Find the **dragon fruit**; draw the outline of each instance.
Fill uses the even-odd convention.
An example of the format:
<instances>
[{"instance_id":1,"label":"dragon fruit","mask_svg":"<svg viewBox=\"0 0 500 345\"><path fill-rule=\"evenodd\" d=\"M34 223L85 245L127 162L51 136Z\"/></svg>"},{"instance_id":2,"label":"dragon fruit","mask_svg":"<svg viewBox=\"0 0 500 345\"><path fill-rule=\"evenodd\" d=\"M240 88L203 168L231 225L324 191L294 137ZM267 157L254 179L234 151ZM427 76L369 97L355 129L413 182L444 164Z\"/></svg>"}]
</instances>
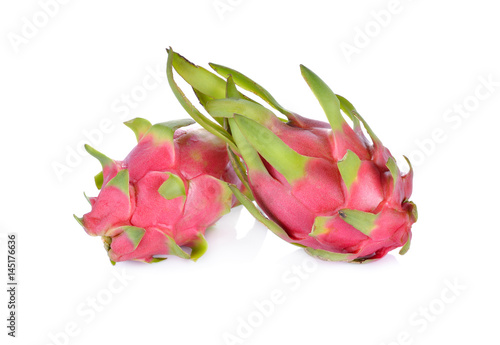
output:
<instances>
[{"instance_id":1,"label":"dragon fruit","mask_svg":"<svg viewBox=\"0 0 500 345\"><path fill-rule=\"evenodd\" d=\"M207 245L204 235L205 230L230 210L236 201L227 183L242 187L233 169L225 143L202 128L194 127L181 128L195 123L191 120L179 120L152 125L145 119L138 118L124 123L133 130L139 143L122 162L113 160L89 146L85 146L88 152L100 161L103 169L95 178L96 184L100 191L99 196L88 199L92 207L91 211L81 218L75 217L89 235L101 236L111 262L134 260L151 263L163 260L167 254L171 254L196 260L205 252ZM191 247L191 253L187 252L180 247Z\"/></svg>"},{"instance_id":2,"label":"dragon fruit","mask_svg":"<svg viewBox=\"0 0 500 345\"><path fill-rule=\"evenodd\" d=\"M328 123L309 119L285 109L263 87L235 70L215 64L209 64L223 79L199 66L194 65L170 49L167 69L167 73L172 90L189 114L204 127L225 139L231 149L245 162L247 175L243 176L264 216L248 198L232 186L233 192L255 217L282 239L304 248L310 255L329 261L363 262L379 259L395 248L402 247L400 254L406 253L410 245L412 224L417 220L416 206L411 200L413 171L408 160L409 172L402 174L393 156L348 100L336 94L312 71L301 65L302 74L327 116ZM200 102L207 112L224 127L219 126L195 109L173 80L172 67L192 86ZM288 121L278 117L270 110L239 92L236 85L257 95L273 108L285 115ZM351 127L342 113L353 123ZM363 126L369 138L363 132Z\"/></svg>"}]
</instances>

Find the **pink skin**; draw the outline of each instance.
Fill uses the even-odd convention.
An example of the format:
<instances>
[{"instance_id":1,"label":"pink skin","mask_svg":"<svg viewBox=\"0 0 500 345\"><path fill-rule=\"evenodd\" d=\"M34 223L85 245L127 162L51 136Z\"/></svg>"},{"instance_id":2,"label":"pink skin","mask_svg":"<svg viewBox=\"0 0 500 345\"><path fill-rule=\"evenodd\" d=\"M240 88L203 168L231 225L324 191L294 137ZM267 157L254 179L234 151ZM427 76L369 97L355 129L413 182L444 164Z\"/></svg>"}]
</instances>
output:
<instances>
[{"instance_id":1,"label":"pink skin","mask_svg":"<svg viewBox=\"0 0 500 345\"><path fill-rule=\"evenodd\" d=\"M362 127L357 125L353 130L342 118L342 114L332 113L332 107L339 105L362 123L364 122L347 100L340 98L333 102L327 99L330 95L335 98L333 92L311 71L301 65L303 76L327 113L332 124L305 118L296 114L285 112L289 122L285 123L265 110L257 114L249 107L246 114L239 108L231 110L228 102L224 112L248 117L270 130L295 152L310 158L302 178L296 178L301 172L286 174L293 181L289 181L272 166L273 161L280 159L279 152L268 156L269 150L260 153L268 158L269 162L262 158L263 166L249 162L252 167L247 166L249 182L256 201L266 215L284 229L288 238L279 231L275 231L290 242L301 244L311 248L338 253L351 254L345 260L376 258L383 257L388 251L404 245L411 235L411 224L415 222L414 205L407 201L411 194L412 174L392 177L386 164L391 155L365 124L365 129L370 135L371 141L364 137ZM357 176L345 176L351 184L348 189L336 164L344 158L348 150L354 152L361 161ZM267 130L260 133L254 127L243 136L259 151L266 142ZM227 90L235 84L254 92L274 107L278 107L260 94L263 90L256 84L258 91L248 87L247 81L243 82L227 77ZM318 226L324 227L324 233L315 232L310 236L317 216L330 217L327 224L322 217L317 221ZM359 229L345 222L346 213L339 213L343 208L359 211L351 213L352 217L349 222L357 225ZM356 159L353 166L345 166L344 174L355 174L357 163ZM182 76L190 69L179 64L178 73ZM344 256L316 254L325 258L342 259ZM220 92L215 92L209 97L220 98ZM206 109L211 115L214 109L209 104ZM193 87L204 84L206 80L200 80L200 84L193 83ZM194 80L194 73L184 80ZM368 212L378 216L365 215L361 212ZM249 159L256 159L252 154Z\"/></svg>"},{"instance_id":2,"label":"pink skin","mask_svg":"<svg viewBox=\"0 0 500 345\"><path fill-rule=\"evenodd\" d=\"M297 114L293 114L291 118L289 118L289 124L291 127L295 127L307 129L322 128L329 129L331 128L329 123L322 121L315 120L301 116Z\"/></svg>"},{"instance_id":3,"label":"pink skin","mask_svg":"<svg viewBox=\"0 0 500 345\"><path fill-rule=\"evenodd\" d=\"M211 134L200 128L188 131L182 128L175 132L175 143L178 160L177 162L179 169L187 179L192 179L203 174L206 174L220 178L225 169L228 162L227 158L225 159L219 159L227 156L227 149L225 143Z\"/></svg>"},{"instance_id":4,"label":"pink skin","mask_svg":"<svg viewBox=\"0 0 500 345\"><path fill-rule=\"evenodd\" d=\"M410 227L413 222L409 219L409 215L404 212L399 212L387 208L382 211L382 215L377 222L377 228L372 231L369 236L365 235L350 225L344 222L340 216L335 216L325 225L330 231L316 237L314 242L310 241L306 242L302 240L301 244L306 245L314 249L322 249L328 251L340 253L353 253L351 260L358 258L365 258L374 259L382 257L390 250L403 246L410 235Z\"/></svg>"},{"instance_id":5,"label":"pink skin","mask_svg":"<svg viewBox=\"0 0 500 345\"><path fill-rule=\"evenodd\" d=\"M165 255L169 253L169 251L164 233L162 230L152 227L146 229L146 233L135 250L134 250L133 245L129 239L125 236L121 236L119 235L114 237L111 244L111 248L108 252L110 259L116 262L131 260L142 260L148 262L152 260L154 255Z\"/></svg>"},{"instance_id":6,"label":"pink skin","mask_svg":"<svg viewBox=\"0 0 500 345\"><path fill-rule=\"evenodd\" d=\"M315 217L314 213L308 209L292 195L290 195L289 186L281 183L266 173L258 172L254 172L250 170L249 175L252 191L258 204L269 217L287 230L288 235L294 240L300 240L307 237L312 227Z\"/></svg>"},{"instance_id":7,"label":"pink skin","mask_svg":"<svg viewBox=\"0 0 500 345\"><path fill-rule=\"evenodd\" d=\"M411 196L412 172L404 176L398 175L395 186L391 174L386 165L390 152L378 142L373 148L366 145L367 140L355 133L346 123L342 131L333 132L320 128L307 129L304 125L300 128L284 124L272 128L276 135L297 152L308 157L322 157L311 159L306 168L305 176L291 184L267 162L263 160L268 173L249 170L249 178L256 201L266 214L283 228L289 236L286 240L312 248L338 253L354 254L349 259L377 259L383 257L390 250L403 246L411 235L410 229L415 220L412 214L414 205L405 202ZM368 236L343 220L339 213L340 209L350 209L379 214L375 227ZM345 157L347 150L353 151L362 160L357 177L348 191L337 168L337 162ZM322 235L309 236L317 216L328 216L332 217L325 225L326 230ZM327 137L329 151L324 151Z\"/></svg>"},{"instance_id":8,"label":"pink skin","mask_svg":"<svg viewBox=\"0 0 500 345\"><path fill-rule=\"evenodd\" d=\"M349 150L353 151L361 160L368 160L371 158L369 149L365 146L364 141L360 139L347 123L344 123L342 127L342 131L335 131L332 136L332 143L331 141L333 155L333 159L337 161L341 160Z\"/></svg>"},{"instance_id":9,"label":"pink skin","mask_svg":"<svg viewBox=\"0 0 500 345\"><path fill-rule=\"evenodd\" d=\"M131 219L131 224L134 226L144 228L161 225L162 231L170 236L173 235L175 225L183 215L184 207L184 201L183 197L178 197L168 201L157 192L160 187L169 177L168 173L152 171L147 173L144 177L135 184L136 194L136 208Z\"/></svg>"},{"instance_id":10,"label":"pink skin","mask_svg":"<svg viewBox=\"0 0 500 345\"><path fill-rule=\"evenodd\" d=\"M121 161L114 161L113 164L108 165L103 168L103 186L105 186L109 180L110 180L115 177L118 172L123 169L123 165Z\"/></svg>"},{"instance_id":11,"label":"pink skin","mask_svg":"<svg viewBox=\"0 0 500 345\"><path fill-rule=\"evenodd\" d=\"M294 198L303 205L302 207L307 209L317 215L323 215L330 214L332 210L344 204L345 194L340 183L341 177L336 164L330 162L323 159L312 159L307 168L308 173L304 178L298 181L291 187L287 180L275 169L269 163L265 162L264 163L270 175L284 186L286 186L284 190L287 194L291 192ZM321 195L320 198L315 196Z\"/></svg>"},{"instance_id":12,"label":"pink skin","mask_svg":"<svg viewBox=\"0 0 500 345\"><path fill-rule=\"evenodd\" d=\"M354 250L353 248L352 252L356 252L356 257L361 258L366 257L370 259L377 259L383 257L387 253L392 250L399 247L403 246L406 242L411 236L411 232L410 230L412 222L407 220L406 223L402 225L398 228L392 228L392 236L383 238L384 239L376 240L371 239L362 243L359 247ZM389 228L390 225L384 225L384 227Z\"/></svg>"},{"instance_id":13,"label":"pink skin","mask_svg":"<svg viewBox=\"0 0 500 345\"><path fill-rule=\"evenodd\" d=\"M379 171L374 163L370 161L362 161L357 181L354 182L350 189L348 201L345 208L360 210L366 212L374 212L384 199L384 192L382 188L380 171Z\"/></svg>"},{"instance_id":14,"label":"pink skin","mask_svg":"<svg viewBox=\"0 0 500 345\"><path fill-rule=\"evenodd\" d=\"M84 227L88 234L94 236L103 236L110 229L124 225L129 225L129 221L135 209L135 199L132 192L130 198L115 186L104 186L101 191L98 197L94 199L91 212L88 213L83 216L83 221ZM134 191L131 187L130 190Z\"/></svg>"},{"instance_id":15,"label":"pink skin","mask_svg":"<svg viewBox=\"0 0 500 345\"><path fill-rule=\"evenodd\" d=\"M175 226L175 234L177 243L185 243L191 241L194 235L201 229L205 229L214 224L216 220L229 211L232 201L232 194L224 193L221 182L209 175L202 175L192 179L189 183L189 189L185 205L185 211L182 217ZM184 234L186 231L188 234Z\"/></svg>"},{"instance_id":16,"label":"pink skin","mask_svg":"<svg viewBox=\"0 0 500 345\"><path fill-rule=\"evenodd\" d=\"M174 141L154 142L151 136L144 136L123 162L118 162L103 171L104 180L103 187L97 198L90 198L92 210L83 216L84 229L91 235L106 236L111 237L109 256L112 261L138 260L150 262L155 255L167 255L169 251L166 235L170 236L179 246L192 244L202 234L233 206L235 200L219 179L241 187L241 183L232 169L225 144L220 140L204 130L190 127L178 129L174 135ZM158 193L158 188L169 178L168 171L183 179L187 195L168 200ZM105 184L123 168L128 169L130 177L130 198L117 188ZM119 228L126 225L142 228L147 230L135 250L132 242Z\"/></svg>"},{"instance_id":17,"label":"pink skin","mask_svg":"<svg viewBox=\"0 0 500 345\"><path fill-rule=\"evenodd\" d=\"M321 128L314 128L310 130L304 130L300 128L291 127L281 122L272 128L271 128L276 135L295 151L300 154L312 157L322 158L331 160L332 154L330 144L329 134L332 130Z\"/></svg>"},{"instance_id":18,"label":"pink skin","mask_svg":"<svg viewBox=\"0 0 500 345\"><path fill-rule=\"evenodd\" d=\"M370 237L374 242L378 241L393 240L394 235L395 231L405 226L409 221L409 214L401 210L396 210L387 206L381 211L381 216L377 219L376 224L377 227L371 232Z\"/></svg>"},{"instance_id":19,"label":"pink skin","mask_svg":"<svg viewBox=\"0 0 500 345\"><path fill-rule=\"evenodd\" d=\"M340 216L336 216L329 220L325 226L327 228L331 230L318 236L314 239L311 237L310 245L315 249L322 249L341 253L344 252L349 252L352 248L357 246L364 241L369 240L369 237L365 235L350 225L344 222Z\"/></svg>"},{"instance_id":20,"label":"pink skin","mask_svg":"<svg viewBox=\"0 0 500 345\"><path fill-rule=\"evenodd\" d=\"M312 159L306 167L307 171L306 176L298 181L292 186L291 193L297 199L317 216L328 215L339 207L345 203L345 197L341 182L341 176L337 167L335 164L322 159Z\"/></svg>"},{"instance_id":21,"label":"pink skin","mask_svg":"<svg viewBox=\"0 0 500 345\"><path fill-rule=\"evenodd\" d=\"M371 160L377 165L382 172L384 171L388 171L387 167L384 165L386 164L388 159L392 156L389 150L386 148L380 143L374 143L372 150Z\"/></svg>"},{"instance_id":22,"label":"pink skin","mask_svg":"<svg viewBox=\"0 0 500 345\"><path fill-rule=\"evenodd\" d=\"M169 171L174 165L174 161L172 143L167 141L164 142L160 145L155 145L153 137L150 135L146 135L129 154L124 161L125 167L129 169L130 179L133 182L140 180L144 175L150 171Z\"/></svg>"},{"instance_id":23,"label":"pink skin","mask_svg":"<svg viewBox=\"0 0 500 345\"><path fill-rule=\"evenodd\" d=\"M285 123L275 117L269 117L268 119L259 121L260 123L268 128L291 148L300 154L331 160L332 154L329 134L331 131L329 124L319 121L304 118L297 115L296 116L301 119L299 124L293 122ZM310 124L312 127L305 127Z\"/></svg>"},{"instance_id":24,"label":"pink skin","mask_svg":"<svg viewBox=\"0 0 500 345\"><path fill-rule=\"evenodd\" d=\"M412 169L409 173L403 176L402 176L404 195L404 200L409 200L410 197L412 193L413 185L412 183L413 179L413 171Z\"/></svg>"}]
</instances>

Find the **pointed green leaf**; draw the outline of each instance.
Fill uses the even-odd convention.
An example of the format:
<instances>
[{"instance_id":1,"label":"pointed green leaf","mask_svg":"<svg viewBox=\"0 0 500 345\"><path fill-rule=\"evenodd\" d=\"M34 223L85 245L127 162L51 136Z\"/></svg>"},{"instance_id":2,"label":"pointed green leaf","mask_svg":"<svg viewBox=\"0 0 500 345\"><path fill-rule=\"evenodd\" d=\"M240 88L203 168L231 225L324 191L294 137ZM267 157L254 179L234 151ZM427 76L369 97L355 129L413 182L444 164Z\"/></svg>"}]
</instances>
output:
<instances>
[{"instance_id":1,"label":"pointed green leaf","mask_svg":"<svg viewBox=\"0 0 500 345\"><path fill-rule=\"evenodd\" d=\"M114 266L116 265L116 262L110 259L110 263Z\"/></svg>"},{"instance_id":2,"label":"pointed green leaf","mask_svg":"<svg viewBox=\"0 0 500 345\"><path fill-rule=\"evenodd\" d=\"M360 128L360 123L358 117L357 118L358 113L354 106L345 98L343 96L336 94L336 95L339 100L342 111L350 118L353 123L353 126L355 130L359 128Z\"/></svg>"},{"instance_id":3,"label":"pointed green leaf","mask_svg":"<svg viewBox=\"0 0 500 345\"><path fill-rule=\"evenodd\" d=\"M375 261L377 261L379 258L372 259L372 258L374 255L367 257L357 258L349 262L351 263L355 263L364 264L369 263Z\"/></svg>"},{"instance_id":4,"label":"pointed green leaf","mask_svg":"<svg viewBox=\"0 0 500 345\"><path fill-rule=\"evenodd\" d=\"M347 262L351 261L353 256L352 254L340 253L331 252L324 250L318 249L314 249L307 247L309 248L305 248L306 253L307 253L312 256L326 261L340 261Z\"/></svg>"},{"instance_id":5,"label":"pointed green leaf","mask_svg":"<svg viewBox=\"0 0 500 345\"><path fill-rule=\"evenodd\" d=\"M227 98L225 99L218 99L207 102L206 107L207 110L212 117L216 118L220 117L231 118L236 114L242 115L262 124L267 125L276 115L260 104L242 99L233 99Z\"/></svg>"},{"instance_id":6,"label":"pointed green leaf","mask_svg":"<svg viewBox=\"0 0 500 345\"><path fill-rule=\"evenodd\" d=\"M332 90L313 72L304 66L300 65L302 75L318 100L326 115L333 131L338 130L342 131L342 127L345 121L340 111L340 101Z\"/></svg>"},{"instance_id":7,"label":"pointed green leaf","mask_svg":"<svg viewBox=\"0 0 500 345\"><path fill-rule=\"evenodd\" d=\"M274 108L284 114L284 115L294 117L293 113L292 113L281 106L267 90L257 83L241 73L235 70L218 64L210 63L209 65L219 74L226 78L227 78L231 75L235 83L242 88L255 94L265 101Z\"/></svg>"},{"instance_id":8,"label":"pointed green leaf","mask_svg":"<svg viewBox=\"0 0 500 345\"><path fill-rule=\"evenodd\" d=\"M190 85L204 94L213 98L225 98L225 94L226 84L225 80L219 77L213 73L200 66L194 64L189 61L178 53L174 52L170 49L166 50L172 55L172 65L182 78Z\"/></svg>"},{"instance_id":9,"label":"pointed green leaf","mask_svg":"<svg viewBox=\"0 0 500 345\"><path fill-rule=\"evenodd\" d=\"M90 198L87 196L85 192L83 192L85 199L89 202L87 203L91 204Z\"/></svg>"},{"instance_id":10,"label":"pointed green leaf","mask_svg":"<svg viewBox=\"0 0 500 345\"><path fill-rule=\"evenodd\" d=\"M411 236L409 236L407 241L404 246L403 246L399 252L400 255L403 255L407 253L410 248L411 242Z\"/></svg>"},{"instance_id":11,"label":"pointed green leaf","mask_svg":"<svg viewBox=\"0 0 500 345\"><path fill-rule=\"evenodd\" d=\"M200 103L206 111L206 106L207 102L208 102L214 99L214 98L204 94L198 90L194 88L192 88ZM215 121L226 130L228 129L224 127L224 120L221 118L214 118Z\"/></svg>"},{"instance_id":12,"label":"pointed green leaf","mask_svg":"<svg viewBox=\"0 0 500 345\"><path fill-rule=\"evenodd\" d=\"M77 217L74 213L73 216L78 223L83 227L84 227L83 220L83 218Z\"/></svg>"},{"instance_id":13,"label":"pointed green leaf","mask_svg":"<svg viewBox=\"0 0 500 345\"><path fill-rule=\"evenodd\" d=\"M129 196L129 176L128 169L125 169L118 172L117 175L106 184L106 187L114 186L115 187L122 191L125 195Z\"/></svg>"},{"instance_id":14,"label":"pointed green leaf","mask_svg":"<svg viewBox=\"0 0 500 345\"><path fill-rule=\"evenodd\" d=\"M409 167L409 170L407 174L413 174L413 169L412 165L410 161L407 157L403 155L403 156L407 163Z\"/></svg>"},{"instance_id":15,"label":"pointed green leaf","mask_svg":"<svg viewBox=\"0 0 500 345\"><path fill-rule=\"evenodd\" d=\"M193 87L192 88L192 89L196 96L200 104L205 108L206 103L209 101L214 99L214 98L207 95L198 90Z\"/></svg>"},{"instance_id":16,"label":"pointed green leaf","mask_svg":"<svg viewBox=\"0 0 500 345\"><path fill-rule=\"evenodd\" d=\"M158 190L159 194L163 196L165 199L170 200L181 196L185 198L186 194L185 186L183 181L180 177L176 175L171 173L167 173L169 177L160 187Z\"/></svg>"},{"instance_id":17,"label":"pointed green leaf","mask_svg":"<svg viewBox=\"0 0 500 345\"><path fill-rule=\"evenodd\" d=\"M214 99L214 98L209 96L194 88L192 88L195 94L201 105L205 108L207 102Z\"/></svg>"},{"instance_id":18,"label":"pointed green leaf","mask_svg":"<svg viewBox=\"0 0 500 345\"><path fill-rule=\"evenodd\" d=\"M168 258L154 257L153 257L151 261L148 263L156 263L161 262L167 259Z\"/></svg>"},{"instance_id":19,"label":"pointed green leaf","mask_svg":"<svg viewBox=\"0 0 500 345\"><path fill-rule=\"evenodd\" d=\"M188 126L196 123L193 119L176 119L178 120L173 120L156 124L171 129L172 132L174 132L178 129L182 127Z\"/></svg>"},{"instance_id":20,"label":"pointed green leaf","mask_svg":"<svg viewBox=\"0 0 500 345\"><path fill-rule=\"evenodd\" d=\"M240 181L242 182L245 187L247 191L250 191L250 185L249 187L248 177L246 173L245 168L239 157L228 147L227 148L228 154L232 167Z\"/></svg>"},{"instance_id":21,"label":"pointed green leaf","mask_svg":"<svg viewBox=\"0 0 500 345\"><path fill-rule=\"evenodd\" d=\"M287 241L292 241L284 229L281 228L278 224L264 216L258 209L252 201L248 198L235 186L231 184L227 184L240 203L255 217L257 221L261 222L263 224L276 235L281 238Z\"/></svg>"},{"instance_id":22,"label":"pointed green leaf","mask_svg":"<svg viewBox=\"0 0 500 345\"><path fill-rule=\"evenodd\" d=\"M96 187L100 190L102 188L103 182L103 173L102 171L95 175L94 179Z\"/></svg>"},{"instance_id":23,"label":"pointed green leaf","mask_svg":"<svg viewBox=\"0 0 500 345\"><path fill-rule=\"evenodd\" d=\"M236 124L234 119L227 119L231 129L231 133L238 147L240 153L249 170L255 171L259 171L267 173L267 170L262 161L258 153L254 148L247 140L239 128Z\"/></svg>"},{"instance_id":24,"label":"pointed green leaf","mask_svg":"<svg viewBox=\"0 0 500 345\"><path fill-rule=\"evenodd\" d=\"M169 249L169 254L178 256L185 259L189 259L190 255L183 250L180 246L178 246L174 239L167 235L165 235L167 239L167 245Z\"/></svg>"},{"instance_id":25,"label":"pointed green leaf","mask_svg":"<svg viewBox=\"0 0 500 345\"><path fill-rule=\"evenodd\" d=\"M398 182L399 174L399 169L394 158L393 157L389 157L387 162L386 165L390 172L393 179L393 186L395 187L397 180Z\"/></svg>"},{"instance_id":26,"label":"pointed green leaf","mask_svg":"<svg viewBox=\"0 0 500 345\"><path fill-rule=\"evenodd\" d=\"M407 201L402 204L404 204L408 203L412 205L411 214L411 215L416 223L417 219L418 221L418 211L417 207L415 203L411 201Z\"/></svg>"},{"instance_id":27,"label":"pointed green leaf","mask_svg":"<svg viewBox=\"0 0 500 345\"><path fill-rule=\"evenodd\" d=\"M125 236L130 240L133 245L135 250L138 246L143 237L144 237L146 230L142 228L133 226L122 226L123 232L121 236Z\"/></svg>"},{"instance_id":28,"label":"pointed green leaf","mask_svg":"<svg viewBox=\"0 0 500 345\"><path fill-rule=\"evenodd\" d=\"M109 251L112 241L112 238L109 236L101 236L101 239L103 243L106 250Z\"/></svg>"},{"instance_id":29,"label":"pointed green leaf","mask_svg":"<svg viewBox=\"0 0 500 345\"><path fill-rule=\"evenodd\" d=\"M315 219L312 230L309 234L310 235L308 236L315 237L326 234L331 230L325 225L333 218L330 216L317 216Z\"/></svg>"},{"instance_id":30,"label":"pointed green leaf","mask_svg":"<svg viewBox=\"0 0 500 345\"><path fill-rule=\"evenodd\" d=\"M138 142L139 142L144 135L151 127L151 123L147 120L143 118L134 118L134 119L124 122L125 125L131 129L134 133Z\"/></svg>"},{"instance_id":31,"label":"pointed green leaf","mask_svg":"<svg viewBox=\"0 0 500 345\"><path fill-rule=\"evenodd\" d=\"M189 115L199 124L209 132L223 140L236 152L239 152L231 137L224 128L210 120L198 111L185 95L175 82L173 76L173 60L175 54L171 48L168 49L167 72L167 78L170 86L174 94L179 102ZM223 80L221 80L223 84L222 89L222 98L224 97L226 84ZM196 88L209 96L213 95L197 87Z\"/></svg>"},{"instance_id":32,"label":"pointed green leaf","mask_svg":"<svg viewBox=\"0 0 500 345\"><path fill-rule=\"evenodd\" d=\"M412 214L415 220L415 223L418 219L418 209L415 203L414 203L410 201L410 202L413 206L412 210Z\"/></svg>"},{"instance_id":33,"label":"pointed green leaf","mask_svg":"<svg viewBox=\"0 0 500 345\"><path fill-rule=\"evenodd\" d=\"M232 76L230 74L227 78L226 85L226 96L227 98L240 99L240 94L237 89Z\"/></svg>"},{"instance_id":34,"label":"pointed green leaf","mask_svg":"<svg viewBox=\"0 0 500 345\"><path fill-rule=\"evenodd\" d=\"M306 166L310 158L299 154L292 149L270 130L255 121L240 115L235 115L234 120L240 130L249 143L276 169L285 177L291 185L297 180L305 177L306 171Z\"/></svg>"},{"instance_id":35,"label":"pointed green leaf","mask_svg":"<svg viewBox=\"0 0 500 345\"><path fill-rule=\"evenodd\" d=\"M176 52L173 52L172 66L177 72L187 83L191 85L196 94L200 93L200 94L213 99L221 99L226 97L226 81L215 74L198 65L194 64ZM243 98L250 100L248 97L238 92L238 98ZM171 49L166 49L169 54ZM200 100L202 104L204 103Z\"/></svg>"},{"instance_id":36,"label":"pointed green leaf","mask_svg":"<svg viewBox=\"0 0 500 345\"><path fill-rule=\"evenodd\" d=\"M156 143L157 144L161 144L165 142L173 142L174 131L181 127L188 126L196 122L191 119L178 119L180 120L175 120L167 122L159 123L154 125L149 129L145 135L152 135Z\"/></svg>"},{"instance_id":37,"label":"pointed green leaf","mask_svg":"<svg viewBox=\"0 0 500 345\"><path fill-rule=\"evenodd\" d=\"M351 150L347 150L346 154L337 164L343 180L349 192L352 185L356 180L358 176L359 169L361 165L361 161L357 155Z\"/></svg>"},{"instance_id":38,"label":"pointed green leaf","mask_svg":"<svg viewBox=\"0 0 500 345\"><path fill-rule=\"evenodd\" d=\"M114 161L105 155L91 147L90 145L86 144L84 146L86 151L91 155L97 159L98 159L104 169L104 167L112 166L114 163Z\"/></svg>"},{"instance_id":39,"label":"pointed green leaf","mask_svg":"<svg viewBox=\"0 0 500 345\"><path fill-rule=\"evenodd\" d=\"M206 251L208 247L207 241L206 240L202 233L198 233L198 239L194 242L191 248L192 248L191 254L191 258L193 261L197 261Z\"/></svg>"},{"instance_id":40,"label":"pointed green leaf","mask_svg":"<svg viewBox=\"0 0 500 345\"><path fill-rule=\"evenodd\" d=\"M367 236L369 236L372 231L377 227L376 220L378 219L378 215L372 213L360 211L358 210L344 209L339 211L339 215L345 222L351 225Z\"/></svg>"},{"instance_id":41,"label":"pointed green leaf","mask_svg":"<svg viewBox=\"0 0 500 345\"><path fill-rule=\"evenodd\" d=\"M103 241L103 245L106 251L109 251L111 248L109 244L107 242Z\"/></svg>"},{"instance_id":42,"label":"pointed green leaf","mask_svg":"<svg viewBox=\"0 0 500 345\"><path fill-rule=\"evenodd\" d=\"M246 190L246 191L253 200L253 195L252 195L248 180L248 176L246 173L246 169L244 163L240 157L235 154L228 145L227 150L229 159L234 170L238 178L242 183ZM258 164L261 168L263 167L260 158L256 152L248 143L241 134L237 128L236 130L239 134L239 141L243 141L243 148L245 145L248 147L258 156L253 158L259 160ZM231 132L230 126L228 118L224 118L224 128L230 132ZM230 120L233 121L233 127L237 127L232 119ZM244 148L244 151L248 149L249 148ZM236 138L234 142L238 142ZM241 147L240 150L241 153Z\"/></svg>"},{"instance_id":43,"label":"pointed green leaf","mask_svg":"<svg viewBox=\"0 0 500 345\"><path fill-rule=\"evenodd\" d=\"M366 130L372 141L375 146L379 146L382 145L381 141L376 135L369 125L357 111L351 112L351 114L360 120Z\"/></svg>"}]
</instances>

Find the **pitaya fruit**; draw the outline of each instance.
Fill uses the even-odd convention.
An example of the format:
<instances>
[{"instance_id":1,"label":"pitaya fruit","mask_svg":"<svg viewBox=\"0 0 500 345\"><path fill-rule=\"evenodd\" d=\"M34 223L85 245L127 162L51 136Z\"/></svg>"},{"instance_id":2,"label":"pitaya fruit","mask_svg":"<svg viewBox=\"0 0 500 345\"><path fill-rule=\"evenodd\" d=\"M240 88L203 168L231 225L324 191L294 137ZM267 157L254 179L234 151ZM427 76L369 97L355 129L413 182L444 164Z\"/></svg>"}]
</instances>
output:
<instances>
[{"instance_id":1,"label":"pitaya fruit","mask_svg":"<svg viewBox=\"0 0 500 345\"><path fill-rule=\"evenodd\" d=\"M310 254L321 259L333 261L362 262L381 258L392 249L402 247L400 254L406 253L410 245L412 224L417 220L416 205L409 200L412 190L413 171L408 160L409 172L403 175L391 154L356 110L345 98L336 94L313 72L301 65L302 75L315 95L327 116L329 123L308 119L285 109L261 86L235 70L215 64L209 64L224 80L201 67L194 65L170 49L167 71L170 84L178 99L195 120L208 129L219 132L234 152L246 163L248 183L255 200L267 217L263 216L251 201L233 187L233 192L254 216L284 240L302 247ZM206 111L220 123L225 123L225 129L206 118L189 103L173 80L172 67L191 85ZM278 118L272 111L237 91L236 85L259 96L272 107L285 115L288 121ZM352 129L342 114L341 109L352 122ZM362 125L372 141L363 134Z\"/></svg>"},{"instance_id":2,"label":"pitaya fruit","mask_svg":"<svg viewBox=\"0 0 500 345\"><path fill-rule=\"evenodd\" d=\"M114 161L87 145L86 150L100 161L104 170L96 176L96 185L101 190L97 197L88 199L93 209L81 218L75 217L89 235L101 236L111 262L134 260L151 263L163 260L165 254L172 254L184 258L198 259L205 252L207 245L204 236L205 230L230 210L237 200L233 195L227 184L242 186L232 167L225 142L217 138L202 128L196 127L180 128L195 123L191 120L180 120L152 125L145 119L137 118L125 123L136 135L138 144L123 161ZM190 254L183 250L180 246L191 247Z\"/></svg>"}]
</instances>

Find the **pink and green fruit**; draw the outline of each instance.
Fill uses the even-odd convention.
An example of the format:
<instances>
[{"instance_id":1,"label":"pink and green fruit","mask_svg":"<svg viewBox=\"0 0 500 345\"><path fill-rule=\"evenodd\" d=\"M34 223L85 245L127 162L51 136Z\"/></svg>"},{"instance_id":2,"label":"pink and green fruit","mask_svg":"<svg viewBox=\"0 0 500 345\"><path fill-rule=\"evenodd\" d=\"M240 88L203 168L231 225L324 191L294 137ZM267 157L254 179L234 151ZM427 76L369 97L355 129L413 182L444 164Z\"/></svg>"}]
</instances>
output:
<instances>
[{"instance_id":1,"label":"pink and green fruit","mask_svg":"<svg viewBox=\"0 0 500 345\"><path fill-rule=\"evenodd\" d=\"M399 169L395 159L348 100L334 93L319 77L306 67L301 66L301 74L322 106L329 123L306 118L282 107L267 90L241 73L221 65L209 64L222 78L199 66L194 65L170 49L167 73L173 92L192 117L208 130L214 131L214 124L191 106L173 80L173 68L192 86L203 107L217 122L226 124L225 128L216 128L221 137L225 137L229 146L245 163L248 184L263 215L248 198L233 188L233 192L255 217L284 240L304 248L308 253L323 260L357 262L379 259L395 248L402 247L400 254L405 254L410 245L412 224L418 219L415 205L411 200L413 172L408 160L409 172L404 175ZM272 111L241 93L236 86L256 94L270 106L283 114L286 118L279 118ZM363 127L369 137L363 133Z\"/></svg>"},{"instance_id":2,"label":"pink and green fruit","mask_svg":"<svg viewBox=\"0 0 500 345\"><path fill-rule=\"evenodd\" d=\"M138 143L123 161L112 160L89 146L85 149L101 162L102 170L95 178L96 184L100 191L98 197L88 198L92 209L81 218L75 217L90 236L101 236L112 264L119 261L134 260L151 263L163 260L168 253L184 258L198 259L206 250L205 230L231 209L237 201L227 184L229 183L242 188L241 183L233 170L225 143L202 128L190 125L195 122L191 120L179 120L152 125L145 119L137 118L125 123L135 133Z\"/></svg>"}]
</instances>

